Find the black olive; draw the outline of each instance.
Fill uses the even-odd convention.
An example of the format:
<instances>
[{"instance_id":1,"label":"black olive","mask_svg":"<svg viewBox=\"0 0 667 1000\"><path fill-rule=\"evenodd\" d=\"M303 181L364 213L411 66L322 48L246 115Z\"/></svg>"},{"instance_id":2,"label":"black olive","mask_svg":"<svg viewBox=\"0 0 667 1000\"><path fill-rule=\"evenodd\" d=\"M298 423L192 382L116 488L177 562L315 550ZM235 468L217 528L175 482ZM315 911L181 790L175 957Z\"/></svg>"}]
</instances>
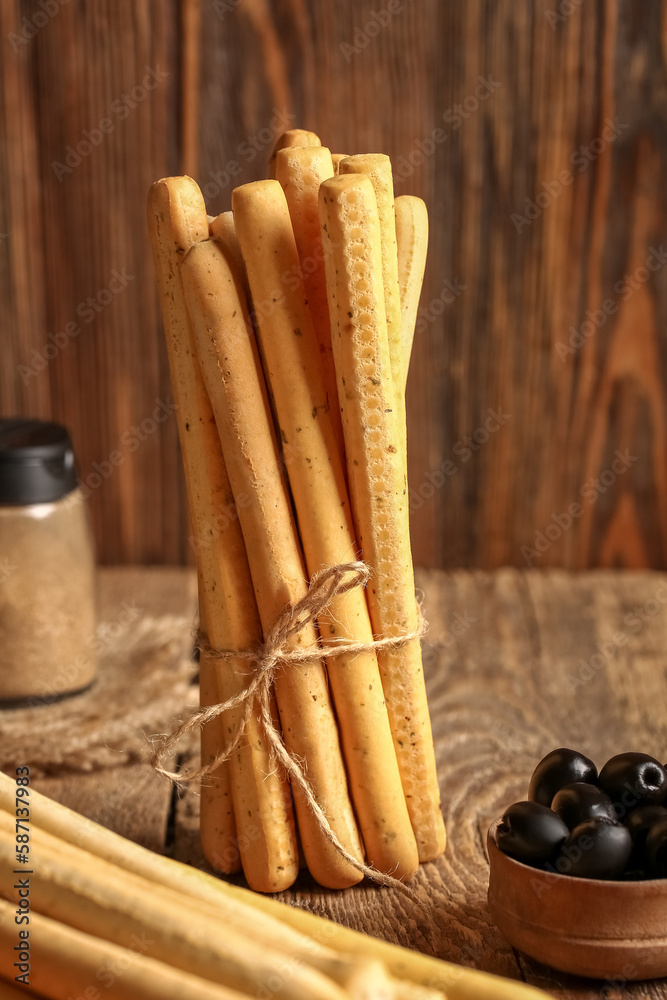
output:
<instances>
[{"instance_id":1,"label":"black olive","mask_svg":"<svg viewBox=\"0 0 667 1000\"><path fill-rule=\"evenodd\" d=\"M643 854L646 841L646 835L653 825L660 819L667 818L667 809L663 806L640 806L640 808L632 811L625 822L635 847Z\"/></svg>"},{"instance_id":2,"label":"black olive","mask_svg":"<svg viewBox=\"0 0 667 1000\"><path fill-rule=\"evenodd\" d=\"M649 877L660 878L667 878L667 816L656 821L651 827L647 834L645 852L646 866Z\"/></svg>"},{"instance_id":3,"label":"black olive","mask_svg":"<svg viewBox=\"0 0 667 1000\"><path fill-rule=\"evenodd\" d=\"M565 748L560 748L552 751L541 760L535 769L531 778L528 799L550 807L554 796L564 786L577 782L595 783L597 778L597 770L594 763L589 759L576 751Z\"/></svg>"},{"instance_id":4,"label":"black olive","mask_svg":"<svg viewBox=\"0 0 667 1000\"><path fill-rule=\"evenodd\" d=\"M607 794L615 805L617 817L622 820L633 810L638 807L651 804L662 804L667 794L667 771L657 759L646 754L635 752L627 752L611 757L600 771L598 784Z\"/></svg>"},{"instance_id":5,"label":"black olive","mask_svg":"<svg viewBox=\"0 0 667 1000\"><path fill-rule=\"evenodd\" d=\"M577 782L560 789L554 796L551 807L561 818L570 830L589 819L600 818L615 822L616 816L613 803L601 789L594 785L584 782Z\"/></svg>"},{"instance_id":6,"label":"black olive","mask_svg":"<svg viewBox=\"0 0 667 1000\"><path fill-rule=\"evenodd\" d=\"M555 863L556 870L563 874L580 877L598 879L616 879L624 872L631 853L632 839L629 832L625 826L602 819L591 819L580 824L572 830L567 840L562 846Z\"/></svg>"},{"instance_id":7,"label":"black olive","mask_svg":"<svg viewBox=\"0 0 667 1000\"><path fill-rule=\"evenodd\" d=\"M553 857L567 837L569 831L561 819L547 807L531 801L522 801L513 804L505 812L496 830L495 839L500 850L514 858L527 863L533 863L547 860Z\"/></svg>"}]
</instances>

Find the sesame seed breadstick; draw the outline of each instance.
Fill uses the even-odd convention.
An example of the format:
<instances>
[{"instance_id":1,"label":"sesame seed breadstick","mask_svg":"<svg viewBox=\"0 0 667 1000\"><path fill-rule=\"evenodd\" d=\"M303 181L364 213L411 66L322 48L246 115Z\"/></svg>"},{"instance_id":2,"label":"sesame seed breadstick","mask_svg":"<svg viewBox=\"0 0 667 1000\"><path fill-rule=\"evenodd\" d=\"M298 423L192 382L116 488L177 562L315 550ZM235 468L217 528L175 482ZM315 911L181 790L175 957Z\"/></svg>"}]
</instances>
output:
<instances>
[{"instance_id":1,"label":"sesame seed breadstick","mask_svg":"<svg viewBox=\"0 0 667 1000\"><path fill-rule=\"evenodd\" d=\"M267 180L244 185L232 192L237 231L255 303L274 298L273 291L279 291L274 308L258 315L262 354L273 392L291 487L308 571L311 575L324 566L348 562L356 557L356 544L345 480L345 469L332 422L320 357L302 282L290 279L298 270L297 252L287 201L279 182ZM418 868L418 855L399 774L375 651L340 657L328 659L328 671L354 803L369 862L399 878L410 878ZM372 643L373 637L365 594L358 588L335 597L318 622L323 644L339 641Z\"/></svg>"},{"instance_id":2,"label":"sesame seed breadstick","mask_svg":"<svg viewBox=\"0 0 667 1000\"><path fill-rule=\"evenodd\" d=\"M318 209L318 193L320 183L334 174L330 151L324 147L289 147L278 152L276 159L276 178L283 189L289 210L307 302L320 352L320 368L326 389L329 411L342 455L344 446L338 401L336 378L331 346L330 323Z\"/></svg>"},{"instance_id":3,"label":"sesame seed breadstick","mask_svg":"<svg viewBox=\"0 0 667 1000\"><path fill-rule=\"evenodd\" d=\"M301 129L292 129L281 134L275 144L269 162L269 176L275 179L275 166L277 153L282 149L290 147L317 147L321 146L321 139L313 132Z\"/></svg>"},{"instance_id":4,"label":"sesame seed breadstick","mask_svg":"<svg viewBox=\"0 0 667 1000\"><path fill-rule=\"evenodd\" d=\"M401 195L395 199L396 234L397 240L399 285L400 289L402 323L403 391L407 380L420 296L423 282L428 246L428 213L424 200L410 195Z\"/></svg>"},{"instance_id":5,"label":"sesame seed breadstick","mask_svg":"<svg viewBox=\"0 0 667 1000\"><path fill-rule=\"evenodd\" d=\"M353 155L341 161L338 175L359 174L368 176L372 182L375 193L380 222L381 238L381 257L387 333L391 366L391 374L394 386L397 425L401 442L401 454L407 471L407 433L404 389L406 378L404 370L400 289L399 285L393 178L390 158L385 154L366 153Z\"/></svg>"},{"instance_id":6,"label":"sesame seed breadstick","mask_svg":"<svg viewBox=\"0 0 667 1000\"><path fill-rule=\"evenodd\" d=\"M235 505L209 399L191 344L191 336L179 270L180 260L189 247L208 236L208 224L202 195L193 179L185 177L160 180L150 189L148 207L149 226L161 299L172 383L197 556L200 596L209 640L214 647L243 650L262 637L237 509L243 498L237 496ZM298 857L288 792L281 774L271 765L264 739L255 720L250 720L246 742L228 763L202 782L201 844L210 863L224 872L237 871L239 852L250 885L265 892L291 886L298 871ZM210 661L204 653L201 660L201 704L221 702L241 692L248 682L246 661ZM240 708L206 724L202 744L202 759L205 764L217 756L240 720ZM237 831L231 823L234 814L238 817Z\"/></svg>"},{"instance_id":7,"label":"sesame seed breadstick","mask_svg":"<svg viewBox=\"0 0 667 1000\"><path fill-rule=\"evenodd\" d=\"M352 503L358 538L365 560L373 567L374 575L367 589L373 631L379 636L395 636L418 629L420 619L415 597L405 478L386 331L380 245L381 227L373 186L368 177L348 173L324 182L320 189L320 207L332 328L332 342L338 379ZM421 861L431 860L444 851L445 839L419 640L413 640L397 650L380 652L378 657L401 776Z\"/></svg>"},{"instance_id":8,"label":"sesame seed breadstick","mask_svg":"<svg viewBox=\"0 0 667 1000\"><path fill-rule=\"evenodd\" d=\"M213 408L235 496L244 495L246 499L239 512L261 619L266 634L287 605L305 596L307 585L299 541L280 464L262 372L238 278L218 241L212 240L195 245L183 261L181 272L198 355ZM363 855L348 794L337 729L321 659L302 664L292 664L278 671L274 682L284 740L290 751L305 762L308 781L330 824L345 848L360 861ZM348 886L359 881L361 876L327 841L297 782L292 783L299 829L309 870L320 883L332 888ZM311 624L290 639L291 648L318 648L317 632Z\"/></svg>"}]
</instances>

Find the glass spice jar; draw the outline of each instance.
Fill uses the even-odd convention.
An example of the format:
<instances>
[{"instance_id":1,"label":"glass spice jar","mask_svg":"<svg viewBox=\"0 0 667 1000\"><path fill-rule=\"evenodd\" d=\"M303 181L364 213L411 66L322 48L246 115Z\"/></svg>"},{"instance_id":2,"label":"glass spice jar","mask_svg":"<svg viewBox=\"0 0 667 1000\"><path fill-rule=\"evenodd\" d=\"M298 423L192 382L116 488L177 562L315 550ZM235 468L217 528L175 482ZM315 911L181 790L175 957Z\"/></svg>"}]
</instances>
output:
<instances>
[{"instance_id":1,"label":"glass spice jar","mask_svg":"<svg viewBox=\"0 0 667 1000\"><path fill-rule=\"evenodd\" d=\"M66 429L58 424L34 420L0 420L0 701L28 700L32 703L48 702L59 696L81 690L90 684L96 675L95 639L95 568L92 536L84 500L77 482L72 443Z\"/></svg>"}]
</instances>

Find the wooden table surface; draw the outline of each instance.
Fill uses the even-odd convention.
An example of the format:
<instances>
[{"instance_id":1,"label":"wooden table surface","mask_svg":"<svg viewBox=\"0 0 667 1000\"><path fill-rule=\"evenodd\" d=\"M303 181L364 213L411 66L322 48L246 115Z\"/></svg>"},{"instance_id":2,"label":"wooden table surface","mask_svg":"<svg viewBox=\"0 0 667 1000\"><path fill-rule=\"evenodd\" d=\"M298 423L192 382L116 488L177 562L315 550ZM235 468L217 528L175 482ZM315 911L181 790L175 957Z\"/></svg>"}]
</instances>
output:
<instances>
[{"instance_id":1,"label":"wooden table surface","mask_svg":"<svg viewBox=\"0 0 667 1000\"><path fill-rule=\"evenodd\" d=\"M508 803L525 796L532 767L546 751L561 745L579 748L600 763L616 752L639 748L665 760L667 744L667 575L651 572L526 572L508 569L494 572L420 572L417 579L431 626L425 646L425 662L444 810L449 836L447 854L436 863L423 865L416 882L423 903L419 907L389 890L363 886L337 893L320 890L306 875L282 899L358 929L451 961L527 981L560 998L667 998L667 979L637 984L584 980L559 974L513 951L491 923L486 905L488 867L484 844L486 828ZM36 779L34 787L142 844L194 864L203 864L198 842L198 796L194 788L179 798L146 764L137 763L100 772ZM103 615L113 617L115 605L135 594L146 612L195 615L195 579L189 569L150 570L102 570Z\"/></svg>"}]
</instances>

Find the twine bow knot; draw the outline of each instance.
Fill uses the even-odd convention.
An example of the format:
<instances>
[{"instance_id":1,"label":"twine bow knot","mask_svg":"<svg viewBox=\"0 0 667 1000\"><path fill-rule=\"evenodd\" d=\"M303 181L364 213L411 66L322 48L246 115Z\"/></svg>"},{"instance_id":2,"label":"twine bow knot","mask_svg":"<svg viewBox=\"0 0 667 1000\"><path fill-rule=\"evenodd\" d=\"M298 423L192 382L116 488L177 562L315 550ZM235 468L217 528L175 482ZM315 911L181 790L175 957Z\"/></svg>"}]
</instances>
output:
<instances>
[{"instance_id":1,"label":"twine bow knot","mask_svg":"<svg viewBox=\"0 0 667 1000\"><path fill-rule=\"evenodd\" d=\"M245 660L252 665L252 679L244 690L223 702L193 710L189 717L170 733L153 737L152 763L155 770L174 782L181 783L208 777L235 753L244 735L248 721L255 713L265 735L270 754L282 765L293 784L299 788L326 838L349 864L374 881L397 888L412 898L413 894L397 879L361 862L347 851L334 832L305 775L303 765L288 751L274 722L271 706L272 689L276 671L286 665L297 665L342 655L353 656L371 650L397 649L424 634L426 623L422 617L418 630L365 643L332 639L323 647L293 647L291 640L319 618L333 598L368 582L371 572L366 563L355 561L326 568L313 575L305 596L293 604L287 605L259 647L240 651L217 649L211 646L206 636L199 632L197 644L202 656L208 659ZM183 772L174 772L166 769L165 762L185 735L226 713L242 706L244 710L228 743L212 761L198 768Z\"/></svg>"}]
</instances>

